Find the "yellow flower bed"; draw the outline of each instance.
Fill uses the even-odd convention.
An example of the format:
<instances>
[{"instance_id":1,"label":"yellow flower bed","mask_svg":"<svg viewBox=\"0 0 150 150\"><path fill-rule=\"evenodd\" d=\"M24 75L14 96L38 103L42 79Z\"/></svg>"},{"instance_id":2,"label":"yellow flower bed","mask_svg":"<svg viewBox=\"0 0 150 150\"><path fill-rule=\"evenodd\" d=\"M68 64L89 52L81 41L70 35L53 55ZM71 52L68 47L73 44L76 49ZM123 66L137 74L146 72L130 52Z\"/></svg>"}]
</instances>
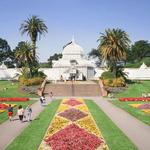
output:
<instances>
[{"instance_id":1,"label":"yellow flower bed","mask_svg":"<svg viewBox=\"0 0 150 150\"><path fill-rule=\"evenodd\" d=\"M89 113L88 107L85 105L78 105L74 108L76 108L87 113L88 111Z\"/></svg>"},{"instance_id":2,"label":"yellow flower bed","mask_svg":"<svg viewBox=\"0 0 150 150\"><path fill-rule=\"evenodd\" d=\"M128 104L131 106L135 108L136 108L142 104Z\"/></svg>"},{"instance_id":3,"label":"yellow flower bed","mask_svg":"<svg viewBox=\"0 0 150 150\"><path fill-rule=\"evenodd\" d=\"M4 108L3 110L0 110L0 114L1 113L5 112Z\"/></svg>"},{"instance_id":4,"label":"yellow flower bed","mask_svg":"<svg viewBox=\"0 0 150 150\"><path fill-rule=\"evenodd\" d=\"M8 109L0 109L0 113L2 113L6 111ZM15 107L17 105L15 104L11 104L12 107ZM8 106L9 106L9 104L5 103L1 103Z\"/></svg>"},{"instance_id":5,"label":"yellow flower bed","mask_svg":"<svg viewBox=\"0 0 150 150\"><path fill-rule=\"evenodd\" d=\"M58 107L57 113L62 112L70 108L69 105L62 104L59 108Z\"/></svg>"},{"instance_id":6,"label":"yellow flower bed","mask_svg":"<svg viewBox=\"0 0 150 150\"><path fill-rule=\"evenodd\" d=\"M142 109L142 111L150 115L150 109Z\"/></svg>"},{"instance_id":7,"label":"yellow flower bed","mask_svg":"<svg viewBox=\"0 0 150 150\"><path fill-rule=\"evenodd\" d=\"M56 116L53 120L50 126L47 131L46 136L46 137L49 136L53 135L53 134L62 129L69 124L69 121L68 120L61 117Z\"/></svg>"},{"instance_id":8,"label":"yellow flower bed","mask_svg":"<svg viewBox=\"0 0 150 150\"><path fill-rule=\"evenodd\" d=\"M102 136L99 130L96 125L91 116L87 116L89 117L86 117L82 119L81 118L78 122L77 120L77 124L81 127L85 129L89 132L93 134L94 134L99 137Z\"/></svg>"}]
</instances>

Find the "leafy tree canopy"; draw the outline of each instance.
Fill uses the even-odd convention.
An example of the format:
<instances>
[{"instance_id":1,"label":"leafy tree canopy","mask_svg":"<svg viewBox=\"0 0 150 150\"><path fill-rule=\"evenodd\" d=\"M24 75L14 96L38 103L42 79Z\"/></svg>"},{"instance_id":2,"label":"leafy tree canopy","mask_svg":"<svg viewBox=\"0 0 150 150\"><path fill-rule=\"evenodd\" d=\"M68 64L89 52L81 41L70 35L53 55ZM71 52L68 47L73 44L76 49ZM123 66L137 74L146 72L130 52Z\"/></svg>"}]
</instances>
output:
<instances>
[{"instance_id":1,"label":"leafy tree canopy","mask_svg":"<svg viewBox=\"0 0 150 150\"><path fill-rule=\"evenodd\" d=\"M138 61L143 60L141 59L147 56L150 56L150 43L149 42L144 40L140 40L140 41L135 42L134 45L132 45L131 49L131 53L133 57L133 60Z\"/></svg>"},{"instance_id":2,"label":"leafy tree canopy","mask_svg":"<svg viewBox=\"0 0 150 150\"><path fill-rule=\"evenodd\" d=\"M59 60L57 59L62 58L62 54L60 52L59 54L55 53L55 54L49 57L48 60L49 65L52 69L52 61L55 60Z\"/></svg>"},{"instance_id":3,"label":"leafy tree canopy","mask_svg":"<svg viewBox=\"0 0 150 150\"><path fill-rule=\"evenodd\" d=\"M11 49L8 43L5 39L0 38L0 63L5 62L5 63L7 66L8 67L13 67L14 54L13 53L11 50Z\"/></svg>"},{"instance_id":4,"label":"leafy tree canopy","mask_svg":"<svg viewBox=\"0 0 150 150\"><path fill-rule=\"evenodd\" d=\"M96 60L95 61L95 62L98 67L99 67L102 61L102 59L100 51L98 49L94 49L94 48L89 52L88 57Z\"/></svg>"}]
</instances>

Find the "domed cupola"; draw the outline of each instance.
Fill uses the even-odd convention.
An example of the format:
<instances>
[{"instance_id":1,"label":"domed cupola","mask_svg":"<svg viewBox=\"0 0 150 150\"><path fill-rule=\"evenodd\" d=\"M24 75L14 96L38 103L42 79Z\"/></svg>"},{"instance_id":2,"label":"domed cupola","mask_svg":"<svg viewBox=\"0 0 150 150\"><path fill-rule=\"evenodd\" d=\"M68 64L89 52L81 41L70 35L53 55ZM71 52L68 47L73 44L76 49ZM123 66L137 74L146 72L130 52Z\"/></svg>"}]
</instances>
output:
<instances>
[{"instance_id":1,"label":"domed cupola","mask_svg":"<svg viewBox=\"0 0 150 150\"><path fill-rule=\"evenodd\" d=\"M69 60L71 56L71 59L75 58L79 58L83 57L84 53L83 49L82 48L82 47L75 43L74 39L72 39L72 41L64 46L62 54L63 56L63 58L68 59L69 57Z\"/></svg>"}]
</instances>

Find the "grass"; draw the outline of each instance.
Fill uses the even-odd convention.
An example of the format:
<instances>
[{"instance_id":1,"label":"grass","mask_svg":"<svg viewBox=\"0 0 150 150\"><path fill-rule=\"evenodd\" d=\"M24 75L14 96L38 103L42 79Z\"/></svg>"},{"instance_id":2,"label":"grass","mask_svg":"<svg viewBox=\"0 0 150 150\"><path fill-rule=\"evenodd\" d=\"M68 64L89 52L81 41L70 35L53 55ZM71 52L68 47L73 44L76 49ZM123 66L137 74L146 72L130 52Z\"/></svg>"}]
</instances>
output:
<instances>
[{"instance_id":1,"label":"grass","mask_svg":"<svg viewBox=\"0 0 150 150\"><path fill-rule=\"evenodd\" d=\"M18 82L16 82L12 84L12 82L10 81L0 81L0 97L33 97L31 98L36 97L38 97L34 94L31 94L23 92L21 92L20 87ZM2 90L5 88L6 88L6 90Z\"/></svg>"},{"instance_id":2,"label":"grass","mask_svg":"<svg viewBox=\"0 0 150 150\"><path fill-rule=\"evenodd\" d=\"M18 106L14 107L13 111L14 110L13 116L15 116L17 112L17 107L20 105L22 105L24 109L28 104L32 104L37 101L33 100L28 100L30 101L22 102L7 102L5 103L12 104L18 104L16 105ZM7 111L8 110L4 111L6 112L0 113L0 124L7 120L8 120Z\"/></svg>"},{"instance_id":3,"label":"grass","mask_svg":"<svg viewBox=\"0 0 150 150\"><path fill-rule=\"evenodd\" d=\"M116 94L116 97L141 97L142 95L142 93L147 93L145 94L150 93L150 81L140 81L142 82L138 82L131 84L129 84L127 90L124 91L120 93Z\"/></svg>"},{"instance_id":4,"label":"grass","mask_svg":"<svg viewBox=\"0 0 150 150\"><path fill-rule=\"evenodd\" d=\"M110 150L137 150L136 146L131 142L117 126L112 122L110 118L108 118L104 112L92 101L88 100L85 101L88 107L96 122L101 131L103 136L105 139L108 146Z\"/></svg>"},{"instance_id":5,"label":"grass","mask_svg":"<svg viewBox=\"0 0 150 150\"><path fill-rule=\"evenodd\" d=\"M115 95L115 97L119 98L122 97L142 97L142 93L146 93L144 94L150 93L150 81L139 81L141 82L136 82L132 84L129 84L127 90L124 91ZM127 112L138 119L142 121L142 122L147 124L150 125L150 116L147 114L136 108L134 108L128 105L128 104L143 103L147 103L145 102L121 102L117 100L110 101L112 102L112 103L118 107L119 107Z\"/></svg>"},{"instance_id":6,"label":"grass","mask_svg":"<svg viewBox=\"0 0 150 150\"><path fill-rule=\"evenodd\" d=\"M40 144L51 121L56 112L57 109L61 101L59 100L55 100L45 108L43 112L41 113L40 114L36 120L32 121L32 122L16 139L5 149L8 150L37 150Z\"/></svg>"},{"instance_id":7,"label":"grass","mask_svg":"<svg viewBox=\"0 0 150 150\"><path fill-rule=\"evenodd\" d=\"M144 104L149 102L122 102L115 100L110 102L112 103L118 107L119 107L126 111L130 114L138 119L144 123L148 124L149 126L150 124L150 115L147 114L141 111L140 109L129 106L128 104Z\"/></svg>"}]
</instances>

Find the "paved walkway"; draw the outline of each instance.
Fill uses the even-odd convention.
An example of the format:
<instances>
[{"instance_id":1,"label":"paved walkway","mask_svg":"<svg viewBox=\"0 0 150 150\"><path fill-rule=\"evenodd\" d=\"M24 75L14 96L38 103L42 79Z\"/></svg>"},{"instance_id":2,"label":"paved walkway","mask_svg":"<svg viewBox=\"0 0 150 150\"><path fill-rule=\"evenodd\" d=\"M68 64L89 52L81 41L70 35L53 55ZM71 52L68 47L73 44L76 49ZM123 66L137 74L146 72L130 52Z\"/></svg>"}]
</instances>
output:
<instances>
[{"instance_id":1,"label":"paved walkway","mask_svg":"<svg viewBox=\"0 0 150 150\"><path fill-rule=\"evenodd\" d=\"M93 99L99 106L111 119L127 136L138 148L140 150L150 150L150 141L149 143L150 135L150 126L148 126L143 123L130 115L124 111L118 108L112 104L110 103L105 99L97 97L89 97L91 98L86 97L84 98ZM28 122L22 123L18 121L20 120L16 120L11 122L7 121L0 125L0 150L4 150L23 130L27 127L29 123ZM35 119L44 108L40 106L39 102L35 102L32 107L33 111L32 118ZM61 97L56 97L59 98L63 98Z\"/></svg>"},{"instance_id":2,"label":"paved walkway","mask_svg":"<svg viewBox=\"0 0 150 150\"><path fill-rule=\"evenodd\" d=\"M140 150L150 150L150 126L147 125L138 120L134 117L133 117L129 114L121 109L115 106L109 102L105 99L104 101L103 98L93 98L93 99L97 104L111 119L126 135L138 148Z\"/></svg>"},{"instance_id":3,"label":"paved walkway","mask_svg":"<svg viewBox=\"0 0 150 150\"><path fill-rule=\"evenodd\" d=\"M18 116L14 116L16 117L13 117L14 121L7 121L1 124L0 125L0 150L5 150L6 147L21 133L30 123L31 122L26 122L22 123L18 120ZM34 122L34 120L40 113L45 107L43 105L43 107L41 106L39 101L35 102L32 106L32 110L33 110L32 115L32 119ZM47 100L47 105L50 101L51 100Z\"/></svg>"}]
</instances>

